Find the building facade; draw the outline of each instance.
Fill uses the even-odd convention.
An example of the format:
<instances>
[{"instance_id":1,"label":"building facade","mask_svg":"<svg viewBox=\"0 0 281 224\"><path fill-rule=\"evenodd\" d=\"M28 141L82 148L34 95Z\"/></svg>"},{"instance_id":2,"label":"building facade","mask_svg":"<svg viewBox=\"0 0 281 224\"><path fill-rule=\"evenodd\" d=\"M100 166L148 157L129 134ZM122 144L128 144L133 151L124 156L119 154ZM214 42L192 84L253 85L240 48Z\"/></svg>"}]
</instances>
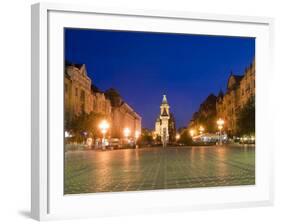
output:
<instances>
[{"instance_id":1,"label":"building facade","mask_svg":"<svg viewBox=\"0 0 281 224\"><path fill-rule=\"evenodd\" d=\"M171 119L170 108L170 107L167 100L166 95L163 95L163 98L162 103L160 107L160 114L156 121L155 126L155 135L159 137L160 137L161 141L164 146L172 139L170 138L175 136L170 136L172 130L175 130L175 123L174 119Z\"/></svg>"},{"instance_id":2,"label":"building facade","mask_svg":"<svg viewBox=\"0 0 281 224\"><path fill-rule=\"evenodd\" d=\"M116 106L112 107L112 129L111 136L115 138L124 138L124 130L127 129L131 132L127 134L129 138L134 138L136 135L141 133L141 118L127 103L123 102L122 102L120 106Z\"/></svg>"},{"instance_id":3,"label":"building facade","mask_svg":"<svg viewBox=\"0 0 281 224\"><path fill-rule=\"evenodd\" d=\"M216 115L217 117L216 106L217 98L214 94L210 94L203 102L200 106L198 111L193 114L192 118L189 123L188 126L189 129L198 130L200 126L204 126L205 132L215 132L216 130Z\"/></svg>"},{"instance_id":4,"label":"building facade","mask_svg":"<svg viewBox=\"0 0 281 224\"><path fill-rule=\"evenodd\" d=\"M231 73L227 85L227 89L225 94L221 93L219 95L216 103L217 117L224 119L225 123L224 129L231 135L235 135L238 130L237 123L238 115L242 108L246 105L250 98L255 97L255 61L250 65L250 66L246 68L244 74L240 76Z\"/></svg>"},{"instance_id":5,"label":"building facade","mask_svg":"<svg viewBox=\"0 0 281 224\"><path fill-rule=\"evenodd\" d=\"M65 70L64 81L64 97L65 111L69 116L71 118L78 116L82 113L90 113L93 108L93 99L91 89L91 80L87 74L85 65L75 64L66 64Z\"/></svg>"},{"instance_id":6,"label":"building facade","mask_svg":"<svg viewBox=\"0 0 281 224\"><path fill-rule=\"evenodd\" d=\"M136 113L120 96L117 91L110 89L105 92L100 91L97 87L93 85L91 79L87 76L86 65L72 64L67 63L65 67L64 82L64 96L65 118L70 120L81 115L83 113L89 114L90 113L94 113L104 115L108 120L110 124L110 132L111 137L122 138L124 128L129 128L132 135L134 136L136 132L141 133L141 116Z\"/></svg>"},{"instance_id":7,"label":"building facade","mask_svg":"<svg viewBox=\"0 0 281 224\"><path fill-rule=\"evenodd\" d=\"M93 108L93 112L96 113L105 115L106 117L110 117L111 115L112 109L110 100L106 98L105 94L103 92L97 91L92 90Z\"/></svg>"}]
</instances>

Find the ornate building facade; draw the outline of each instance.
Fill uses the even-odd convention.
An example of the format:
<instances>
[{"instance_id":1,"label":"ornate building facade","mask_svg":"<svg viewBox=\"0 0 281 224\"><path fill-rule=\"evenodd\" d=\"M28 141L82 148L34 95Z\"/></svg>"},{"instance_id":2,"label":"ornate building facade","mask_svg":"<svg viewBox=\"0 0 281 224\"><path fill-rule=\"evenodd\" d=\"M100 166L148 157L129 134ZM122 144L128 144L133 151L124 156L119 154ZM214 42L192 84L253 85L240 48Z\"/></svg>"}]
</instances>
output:
<instances>
[{"instance_id":1,"label":"ornate building facade","mask_svg":"<svg viewBox=\"0 0 281 224\"><path fill-rule=\"evenodd\" d=\"M126 128L130 130L129 138L130 137L134 137L136 133L141 133L141 121L142 119L140 115L136 112L122 99L120 95L116 90L111 88L105 92L105 95L110 99L111 105L111 109L112 131L111 133L112 137L116 138L120 138L124 137L124 129Z\"/></svg>"},{"instance_id":2,"label":"ornate building facade","mask_svg":"<svg viewBox=\"0 0 281 224\"><path fill-rule=\"evenodd\" d=\"M188 125L188 128L191 129L198 130L201 125L204 125L204 128L206 132L215 132L217 127L216 126L216 115L217 117L216 106L217 98L214 94L210 94L203 102L200 106L198 111L193 114L193 116Z\"/></svg>"},{"instance_id":3,"label":"ornate building facade","mask_svg":"<svg viewBox=\"0 0 281 224\"><path fill-rule=\"evenodd\" d=\"M93 107L93 112L105 115L105 116L110 117L111 115L112 109L110 100L106 98L105 94L102 92L98 90L98 91L92 88Z\"/></svg>"},{"instance_id":4,"label":"ornate building facade","mask_svg":"<svg viewBox=\"0 0 281 224\"><path fill-rule=\"evenodd\" d=\"M134 136L136 132L141 133L141 116L139 115L125 102L123 100L116 90L110 89L105 92L100 91L98 88L93 85L91 79L87 76L86 65L72 64L67 63L65 67L64 82L64 95L65 113L66 119L72 119L84 113L88 114L92 112L99 114L105 115L108 119L110 124L110 133L111 137L115 137L119 138L123 137L123 132L124 128L129 128L131 132L132 136Z\"/></svg>"},{"instance_id":5,"label":"ornate building facade","mask_svg":"<svg viewBox=\"0 0 281 224\"><path fill-rule=\"evenodd\" d=\"M155 126L155 135L161 138L161 141L164 146L173 140L175 136L175 121L171 113L170 112L170 107L167 100L166 95L163 95L163 98L162 103L160 107L160 114L156 121Z\"/></svg>"},{"instance_id":6,"label":"ornate building facade","mask_svg":"<svg viewBox=\"0 0 281 224\"><path fill-rule=\"evenodd\" d=\"M137 133L141 133L141 118L127 103L123 102L122 102L120 106L112 108L112 131L111 135L116 138L120 138L124 137L124 129L127 128L130 130L129 137L134 138L136 134Z\"/></svg>"},{"instance_id":7,"label":"ornate building facade","mask_svg":"<svg viewBox=\"0 0 281 224\"><path fill-rule=\"evenodd\" d=\"M219 95L216 104L217 116L225 120L225 129L229 134L233 135L237 133L237 121L240 110L246 105L250 98L255 97L255 61L253 61L251 65L245 69L244 75L239 76L231 73L227 85L227 89L225 94L221 93Z\"/></svg>"},{"instance_id":8,"label":"ornate building facade","mask_svg":"<svg viewBox=\"0 0 281 224\"><path fill-rule=\"evenodd\" d=\"M91 89L91 80L88 76L86 70L85 65L77 64L66 64L65 70L64 81L65 112L72 118L81 114L82 113L90 113L93 108L93 101Z\"/></svg>"}]
</instances>

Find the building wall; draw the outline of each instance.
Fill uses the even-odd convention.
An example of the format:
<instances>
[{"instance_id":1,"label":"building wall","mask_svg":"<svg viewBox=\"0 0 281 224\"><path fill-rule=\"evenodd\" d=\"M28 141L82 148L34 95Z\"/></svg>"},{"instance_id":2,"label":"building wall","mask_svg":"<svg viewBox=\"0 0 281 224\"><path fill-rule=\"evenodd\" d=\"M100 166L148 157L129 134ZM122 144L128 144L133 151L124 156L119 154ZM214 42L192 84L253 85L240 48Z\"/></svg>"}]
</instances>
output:
<instances>
[{"instance_id":1,"label":"building wall","mask_svg":"<svg viewBox=\"0 0 281 224\"><path fill-rule=\"evenodd\" d=\"M216 125L217 111L216 106L218 98L218 97L213 94L210 94L200 105L198 111L197 111L193 114L192 118L188 124L189 125L187 125L189 129L198 130L200 126L204 126L205 132L215 132L217 129Z\"/></svg>"},{"instance_id":2,"label":"building wall","mask_svg":"<svg viewBox=\"0 0 281 224\"><path fill-rule=\"evenodd\" d=\"M225 120L225 130L234 135L237 131L237 120L239 112L246 104L250 98L255 96L255 61L246 69L242 77L231 75L228 82L227 90L224 96L218 99L216 105L218 117L219 117Z\"/></svg>"},{"instance_id":3,"label":"building wall","mask_svg":"<svg viewBox=\"0 0 281 224\"><path fill-rule=\"evenodd\" d=\"M250 67L246 69L245 73L245 77L241 80L240 86L238 94L240 99L239 104L240 107L244 106L251 97L255 96L255 62L253 62L253 63Z\"/></svg>"},{"instance_id":4,"label":"building wall","mask_svg":"<svg viewBox=\"0 0 281 224\"><path fill-rule=\"evenodd\" d=\"M127 104L123 102L119 107L112 107L112 129L111 136L114 137L118 138L122 138L124 137L124 133L123 133L125 128L129 128L131 132L129 137L134 137L136 132L141 133L141 117Z\"/></svg>"},{"instance_id":5,"label":"building wall","mask_svg":"<svg viewBox=\"0 0 281 224\"><path fill-rule=\"evenodd\" d=\"M93 91L91 87L92 83L90 79L87 74L85 65L67 65L65 69L64 86L65 107L65 111L71 119L75 116L79 116L82 112L89 113L93 112L97 113L102 114L108 117L111 127L110 132L113 137L123 137L124 128L129 128L131 131L132 137L134 137L137 130L141 134L141 117L127 104L120 98L120 104L112 106L111 100L107 98L103 92L99 91Z\"/></svg>"},{"instance_id":6,"label":"building wall","mask_svg":"<svg viewBox=\"0 0 281 224\"><path fill-rule=\"evenodd\" d=\"M85 113L89 113L92 111L93 105L93 97L91 91L91 80L87 75L85 67L85 65L78 66L72 65L68 66L66 66L66 72L64 80L65 86L65 102L66 108L70 114L71 117L80 115L83 111Z\"/></svg>"},{"instance_id":7,"label":"building wall","mask_svg":"<svg viewBox=\"0 0 281 224\"><path fill-rule=\"evenodd\" d=\"M111 114L111 105L110 100L106 98L104 93L97 92L93 92L92 94L93 104L93 112L103 114L107 116L110 116Z\"/></svg>"},{"instance_id":8,"label":"building wall","mask_svg":"<svg viewBox=\"0 0 281 224\"><path fill-rule=\"evenodd\" d=\"M161 131L160 127L161 129L160 118L158 121L158 118L155 124L155 134L160 136L161 135Z\"/></svg>"}]
</instances>

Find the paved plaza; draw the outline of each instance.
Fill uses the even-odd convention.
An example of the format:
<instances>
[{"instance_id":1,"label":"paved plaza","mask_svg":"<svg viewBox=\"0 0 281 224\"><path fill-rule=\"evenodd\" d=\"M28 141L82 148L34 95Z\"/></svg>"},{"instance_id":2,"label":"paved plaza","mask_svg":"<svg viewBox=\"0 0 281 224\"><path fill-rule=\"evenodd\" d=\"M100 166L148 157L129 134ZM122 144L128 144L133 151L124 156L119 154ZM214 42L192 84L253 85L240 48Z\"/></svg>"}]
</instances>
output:
<instances>
[{"instance_id":1,"label":"paved plaza","mask_svg":"<svg viewBox=\"0 0 281 224\"><path fill-rule=\"evenodd\" d=\"M106 151L92 150L83 150L67 151L65 154L65 194L72 194L98 192L112 192L163 189L186 188L223 186L246 185L251 185L255 184L255 146L208 146L198 147L176 147L164 148L130 149Z\"/></svg>"}]
</instances>

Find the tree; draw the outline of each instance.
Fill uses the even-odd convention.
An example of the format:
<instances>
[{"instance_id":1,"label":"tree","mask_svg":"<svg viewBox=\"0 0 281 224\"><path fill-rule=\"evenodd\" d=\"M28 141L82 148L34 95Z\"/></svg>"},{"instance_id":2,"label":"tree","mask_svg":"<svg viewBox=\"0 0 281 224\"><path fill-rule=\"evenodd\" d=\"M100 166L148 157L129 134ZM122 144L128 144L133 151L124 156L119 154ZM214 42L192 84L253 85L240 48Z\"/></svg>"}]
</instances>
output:
<instances>
[{"instance_id":1,"label":"tree","mask_svg":"<svg viewBox=\"0 0 281 224\"><path fill-rule=\"evenodd\" d=\"M72 124L71 119L71 115L69 111L67 110L65 110L64 119L64 127L66 131L72 130L71 129Z\"/></svg>"},{"instance_id":2,"label":"tree","mask_svg":"<svg viewBox=\"0 0 281 224\"><path fill-rule=\"evenodd\" d=\"M253 97L251 98L250 98L246 104L241 110L238 116L237 122L238 132L239 135L250 135L255 133L255 98Z\"/></svg>"},{"instance_id":3,"label":"tree","mask_svg":"<svg viewBox=\"0 0 281 224\"><path fill-rule=\"evenodd\" d=\"M178 142L183 144L186 145L192 145L192 138L191 138L187 129L186 129L180 134L180 138L179 138Z\"/></svg>"},{"instance_id":4,"label":"tree","mask_svg":"<svg viewBox=\"0 0 281 224\"><path fill-rule=\"evenodd\" d=\"M169 143L172 143L176 141L176 126L175 119L173 113L170 113L170 118L168 123L169 137Z\"/></svg>"},{"instance_id":5,"label":"tree","mask_svg":"<svg viewBox=\"0 0 281 224\"><path fill-rule=\"evenodd\" d=\"M75 140L78 141L83 141L85 137L85 136L82 135L87 132L87 136L94 138L101 137L101 135L98 125L99 127L99 123L104 119L107 119L107 117L102 114L98 113L90 112L92 113L88 114L84 113L79 116L75 117L72 122L71 127L72 131L74 132L76 137Z\"/></svg>"},{"instance_id":6,"label":"tree","mask_svg":"<svg viewBox=\"0 0 281 224\"><path fill-rule=\"evenodd\" d=\"M138 144L142 144L145 145L149 144L153 144L154 140L153 139L152 132L149 130L145 128L142 129L142 134L140 138L139 139Z\"/></svg>"},{"instance_id":7,"label":"tree","mask_svg":"<svg viewBox=\"0 0 281 224\"><path fill-rule=\"evenodd\" d=\"M205 132L215 132L217 127L216 126L216 115L217 117L216 110L216 104L217 98L214 94L210 94L204 101L200 106L198 111L194 113L191 121L188 126L193 129L198 129L201 125L205 128Z\"/></svg>"},{"instance_id":8,"label":"tree","mask_svg":"<svg viewBox=\"0 0 281 224\"><path fill-rule=\"evenodd\" d=\"M105 93L105 95L110 101L112 106L120 106L120 105L122 101L121 97L119 93L116 89L112 88L108 89Z\"/></svg>"}]
</instances>

